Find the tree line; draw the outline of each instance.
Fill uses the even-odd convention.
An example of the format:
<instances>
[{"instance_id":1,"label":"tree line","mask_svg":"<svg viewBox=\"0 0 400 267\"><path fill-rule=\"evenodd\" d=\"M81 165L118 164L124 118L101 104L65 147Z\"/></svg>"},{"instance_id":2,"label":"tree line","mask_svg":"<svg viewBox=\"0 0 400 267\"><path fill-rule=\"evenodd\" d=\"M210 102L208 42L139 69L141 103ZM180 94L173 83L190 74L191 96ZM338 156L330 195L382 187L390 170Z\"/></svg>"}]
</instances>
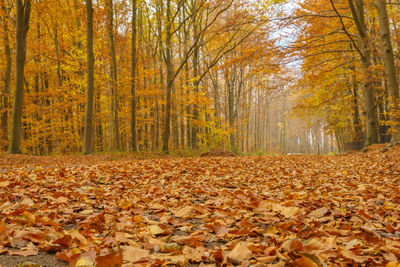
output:
<instances>
[{"instance_id":1,"label":"tree line","mask_svg":"<svg viewBox=\"0 0 400 267\"><path fill-rule=\"evenodd\" d=\"M295 12L282 19L280 23L293 24L298 34L296 40L285 48L292 57L301 62L301 74L296 84L296 111L302 111L302 117L309 121L311 125L319 125L335 135L338 150L346 150L357 149L374 144L391 142L396 145L400 140L399 101L399 88L398 79L400 30L398 26L400 21L398 2L381 0L331 0L327 1L297 1L298 7Z\"/></svg>"},{"instance_id":2,"label":"tree line","mask_svg":"<svg viewBox=\"0 0 400 267\"><path fill-rule=\"evenodd\" d=\"M277 81L282 69L276 62L277 51L268 17L272 16L274 4L267 1L217 0L97 0L50 0L1 0L2 45L1 62L2 76L0 142L1 148L12 153L28 153L39 154L114 151L148 151L195 150L207 147L222 147L234 150L253 151L267 148L268 116L269 93L278 87Z\"/></svg>"},{"instance_id":3,"label":"tree line","mask_svg":"<svg viewBox=\"0 0 400 267\"><path fill-rule=\"evenodd\" d=\"M380 0L279 1L261 0L255 1L233 0L100 0L96 1L62 0L1 0L1 29L2 43L0 66L2 81L0 111L0 147L4 152L40 154L115 151L185 151L218 147L247 153L264 152L328 153L335 150L339 151L357 149L373 144L387 142L398 143L400 138L398 73L400 32L397 2Z\"/></svg>"}]
</instances>

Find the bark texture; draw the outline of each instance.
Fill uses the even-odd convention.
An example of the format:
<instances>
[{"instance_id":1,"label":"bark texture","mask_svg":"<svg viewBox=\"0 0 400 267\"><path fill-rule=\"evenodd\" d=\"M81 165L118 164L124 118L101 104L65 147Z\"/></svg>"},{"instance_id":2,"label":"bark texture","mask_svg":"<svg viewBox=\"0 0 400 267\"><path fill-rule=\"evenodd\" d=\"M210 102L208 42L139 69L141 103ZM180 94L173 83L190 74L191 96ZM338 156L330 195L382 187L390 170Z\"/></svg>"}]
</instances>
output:
<instances>
[{"instance_id":1,"label":"bark texture","mask_svg":"<svg viewBox=\"0 0 400 267\"><path fill-rule=\"evenodd\" d=\"M21 1L23 0L16 0L16 39L15 72L15 86L13 104L11 127L11 137L9 149L9 153L14 154L18 154L22 153L21 147L22 125L22 108L23 104L24 82L24 70L26 54L26 37L28 32L31 7L31 1L29 0Z\"/></svg>"},{"instance_id":2,"label":"bark texture","mask_svg":"<svg viewBox=\"0 0 400 267\"><path fill-rule=\"evenodd\" d=\"M366 130L365 147L373 144L378 143L378 128L377 117L375 107L375 90L373 86L372 73L371 69L372 63L370 41L365 21L364 8L364 4L363 0L356 0L356 5L354 5L353 0L348 0L350 9L359 35L360 50L362 63L363 79L363 88L365 104L366 116Z\"/></svg>"},{"instance_id":3,"label":"bark texture","mask_svg":"<svg viewBox=\"0 0 400 267\"><path fill-rule=\"evenodd\" d=\"M112 140L111 144L112 146L112 150L120 150L120 146L119 123L119 117L118 113L119 109L118 98L118 76L116 55L114 37L114 19L113 0L107 0L107 17L108 21L107 26L107 30L109 43L110 53L112 64L110 73L112 94L112 101L111 105L112 113Z\"/></svg>"},{"instance_id":4,"label":"bark texture","mask_svg":"<svg viewBox=\"0 0 400 267\"><path fill-rule=\"evenodd\" d=\"M173 85L174 79L174 72L172 60L172 45L171 41L172 37L172 27L171 0L167 0L166 7L167 18L166 29L165 53L165 63L167 71L166 92L166 109L164 130L163 137L163 152L168 153L169 151L170 125L171 123L172 92Z\"/></svg>"},{"instance_id":5,"label":"bark texture","mask_svg":"<svg viewBox=\"0 0 400 267\"><path fill-rule=\"evenodd\" d=\"M376 0L375 4L378 12L379 26L380 29L381 43L385 73L387 82L387 86L390 98L390 110L389 112L391 121L392 133L392 138L391 142L395 144L400 142L400 127L399 106L398 108L399 100L399 86L396 74L396 68L395 66L393 49L391 39L388 14L385 0Z\"/></svg>"},{"instance_id":6,"label":"bark texture","mask_svg":"<svg viewBox=\"0 0 400 267\"><path fill-rule=\"evenodd\" d=\"M136 71L137 59L136 50L137 28L137 0L132 0L132 44L131 51L132 49L131 78L131 148L133 152L137 150L136 117Z\"/></svg>"},{"instance_id":7,"label":"bark texture","mask_svg":"<svg viewBox=\"0 0 400 267\"><path fill-rule=\"evenodd\" d=\"M11 53L9 36L8 31L9 31L8 26L8 20L4 16L3 23L3 45L5 53L6 59L6 67L3 79L4 84L1 101L2 101L2 107L3 111L0 115L0 129L3 133L3 139L6 140L8 139L8 114L9 102L10 86L12 66L12 58ZM7 12L5 1L2 1L2 6L1 6L3 14L6 14Z\"/></svg>"},{"instance_id":8,"label":"bark texture","mask_svg":"<svg viewBox=\"0 0 400 267\"><path fill-rule=\"evenodd\" d=\"M92 0L87 0L86 3L87 27L87 94L86 105L85 122L84 139L83 150L83 154L88 154L93 153L93 143L92 141L94 132L93 129L94 91L94 64L93 39L93 11Z\"/></svg>"}]
</instances>

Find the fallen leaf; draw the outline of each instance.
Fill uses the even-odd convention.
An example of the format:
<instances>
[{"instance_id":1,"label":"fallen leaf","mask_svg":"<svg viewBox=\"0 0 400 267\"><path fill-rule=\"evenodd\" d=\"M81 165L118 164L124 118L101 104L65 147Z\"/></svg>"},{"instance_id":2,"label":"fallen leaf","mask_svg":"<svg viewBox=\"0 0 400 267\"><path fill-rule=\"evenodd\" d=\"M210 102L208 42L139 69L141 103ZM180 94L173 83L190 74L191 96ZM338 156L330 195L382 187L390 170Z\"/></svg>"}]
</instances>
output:
<instances>
[{"instance_id":1,"label":"fallen leaf","mask_svg":"<svg viewBox=\"0 0 400 267\"><path fill-rule=\"evenodd\" d=\"M152 225L148 227L150 233L156 236L159 235L161 235L165 233L166 231L163 229L158 225Z\"/></svg>"},{"instance_id":2,"label":"fallen leaf","mask_svg":"<svg viewBox=\"0 0 400 267\"><path fill-rule=\"evenodd\" d=\"M320 218L324 216L328 213L329 209L327 207L323 207L318 209L317 209L307 215L307 217L313 218L316 219Z\"/></svg>"},{"instance_id":3,"label":"fallen leaf","mask_svg":"<svg viewBox=\"0 0 400 267\"><path fill-rule=\"evenodd\" d=\"M123 260L126 261L133 263L134 263L144 258L149 256L149 251L142 249L134 247L125 247L122 253L123 255Z\"/></svg>"},{"instance_id":4,"label":"fallen leaf","mask_svg":"<svg viewBox=\"0 0 400 267\"><path fill-rule=\"evenodd\" d=\"M182 208L175 212L174 215L179 218L190 218L193 211L194 211L193 207L189 206L186 206Z\"/></svg>"},{"instance_id":5,"label":"fallen leaf","mask_svg":"<svg viewBox=\"0 0 400 267\"><path fill-rule=\"evenodd\" d=\"M0 187L8 187L10 184L10 182L8 181L1 181L0 183Z\"/></svg>"},{"instance_id":6,"label":"fallen leaf","mask_svg":"<svg viewBox=\"0 0 400 267\"><path fill-rule=\"evenodd\" d=\"M369 257L363 256L359 256L354 254L354 253L347 249L342 249L340 252L341 254L344 258L352 260L357 263L361 264L368 261Z\"/></svg>"},{"instance_id":7,"label":"fallen leaf","mask_svg":"<svg viewBox=\"0 0 400 267\"><path fill-rule=\"evenodd\" d=\"M24 250L12 251L8 250L7 253L9 255L18 256L22 256L26 257L30 256L34 256L38 254L38 250Z\"/></svg>"},{"instance_id":8,"label":"fallen leaf","mask_svg":"<svg viewBox=\"0 0 400 267\"><path fill-rule=\"evenodd\" d=\"M248 247L253 244L252 243L246 242L238 242L240 243L236 244L232 251L228 252L226 255L228 258L236 261L240 263L244 261L248 260L252 257L253 253L252 252Z\"/></svg>"},{"instance_id":9,"label":"fallen leaf","mask_svg":"<svg viewBox=\"0 0 400 267\"><path fill-rule=\"evenodd\" d=\"M81 256L76 262L74 266L75 267L96 267L95 261L89 257L87 256Z\"/></svg>"},{"instance_id":10,"label":"fallen leaf","mask_svg":"<svg viewBox=\"0 0 400 267\"><path fill-rule=\"evenodd\" d=\"M96 258L96 267L118 267L122 266L123 262L123 256L121 252L119 251L114 251L116 252L112 252L106 255L98 256Z\"/></svg>"},{"instance_id":11,"label":"fallen leaf","mask_svg":"<svg viewBox=\"0 0 400 267\"><path fill-rule=\"evenodd\" d=\"M190 247L186 246L182 249L182 254L191 262L201 262L202 260L202 253L198 249L194 249Z\"/></svg>"}]
</instances>

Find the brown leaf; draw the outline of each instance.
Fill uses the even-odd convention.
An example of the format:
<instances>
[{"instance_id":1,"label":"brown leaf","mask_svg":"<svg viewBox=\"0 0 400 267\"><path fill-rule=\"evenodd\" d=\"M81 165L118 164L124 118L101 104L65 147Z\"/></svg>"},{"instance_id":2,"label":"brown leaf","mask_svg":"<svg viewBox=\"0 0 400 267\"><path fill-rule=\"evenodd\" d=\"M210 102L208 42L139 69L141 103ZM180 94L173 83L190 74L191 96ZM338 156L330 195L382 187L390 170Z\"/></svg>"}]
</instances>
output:
<instances>
[{"instance_id":1,"label":"brown leaf","mask_svg":"<svg viewBox=\"0 0 400 267\"><path fill-rule=\"evenodd\" d=\"M161 235L165 233L166 231L160 227L161 226L154 224L156 225L152 225L148 227L150 233L156 236L159 235Z\"/></svg>"},{"instance_id":2,"label":"brown leaf","mask_svg":"<svg viewBox=\"0 0 400 267\"><path fill-rule=\"evenodd\" d=\"M123 251L123 260L126 261L133 263L134 263L140 260L149 256L149 251L147 250L142 249L134 247L126 247Z\"/></svg>"},{"instance_id":3,"label":"brown leaf","mask_svg":"<svg viewBox=\"0 0 400 267\"><path fill-rule=\"evenodd\" d=\"M311 259L302 255L301 257L295 260L294 261L295 266L302 267L319 267L319 265Z\"/></svg>"},{"instance_id":4,"label":"brown leaf","mask_svg":"<svg viewBox=\"0 0 400 267\"><path fill-rule=\"evenodd\" d=\"M277 256L264 256L262 257L257 257L256 260L261 263L265 264L269 264L273 262L277 259Z\"/></svg>"},{"instance_id":5,"label":"brown leaf","mask_svg":"<svg viewBox=\"0 0 400 267\"><path fill-rule=\"evenodd\" d=\"M175 216L179 218L190 218L194 210L193 207L189 206L186 206L178 210L174 213Z\"/></svg>"},{"instance_id":6,"label":"brown leaf","mask_svg":"<svg viewBox=\"0 0 400 267\"><path fill-rule=\"evenodd\" d=\"M194 249L187 246L185 246L182 250L182 254L191 262L201 262L202 260L202 254L203 254L201 250L199 249ZM204 251L204 248L203 249Z\"/></svg>"},{"instance_id":7,"label":"brown leaf","mask_svg":"<svg viewBox=\"0 0 400 267\"><path fill-rule=\"evenodd\" d=\"M228 252L226 255L228 258L236 261L240 263L244 261L248 260L252 257L253 253L252 252L248 247L253 244L252 243L246 242L238 242L240 243L236 244L232 251Z\"/></svg>"},{"instance_id":8,"label":"brown leaf","mask_svg":"<svg viewBox=\"0 0 400 267\"><path fill-rule=\"evenodd\" d=\"M123 262L123 256L121 252L122 251L117 251L107 254L108 255L97 256L96 261L96 267L118 267L122 266Z\"/></svg>"},{"instance_id":9,"label":"brown leaf","mask_svg":"<svg viewBox=\"0 0 400 267\"><path fill-rule=\"evenodd\" d=\"M26 250L12 251L8 250L7 253L8 255L21 256L27 257L30 256L34 256L38 254L38 250L34 250L30 249L32 250Z\"/></svg>"},{"instance_id":10,"label":"brown leaf","mask_svg":"<svg viewBox=\"0 0 400 267\"><path fill-rule=\"evenodd\" d=\"M324 216L328 213L329 209L327 207L323 207L321 208L320 208L316 210L315 210L307 215L307 217L313 218L316 219L320 218Z\"/></svg>"},{"instance_id":11,"label":"brown leaf","mask_svg":"<svg viewBox=\"0 0 400 267\"><path fill-rule=\"evenodd\" d=\"M349 259L357 263L361 264L368 261L369 257L365 256L360 256L356 255L351 251L347 249L342 249L340 252L343 257L347 259Z\"/></svg>"}]
</instances>

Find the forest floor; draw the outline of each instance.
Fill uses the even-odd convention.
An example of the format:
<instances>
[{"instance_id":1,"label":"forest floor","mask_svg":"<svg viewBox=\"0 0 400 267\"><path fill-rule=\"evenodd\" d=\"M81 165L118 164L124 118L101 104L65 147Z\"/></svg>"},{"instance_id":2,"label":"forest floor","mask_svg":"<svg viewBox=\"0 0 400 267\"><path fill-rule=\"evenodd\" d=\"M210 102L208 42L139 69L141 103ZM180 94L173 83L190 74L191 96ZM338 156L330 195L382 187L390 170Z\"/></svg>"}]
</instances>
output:
<instances>
[{"instance_id":1,"label":"forest floor","mask_svg":"<svg viewBox=\"0 0 400 267\"><path fill-rule=\"evenodd\" d=\"M37 157L0 155L0 267L13 267L22 262L37 263L28 266L131 266L136 263L140 266L184 265L189 266L267 266L400 266L400 148L394 147L383 154L378 145L369 152L334 156L281 155L266 157L217 157L150 159L137 160L128 157L88 156Z\"/></svg>"}]
</instances>

